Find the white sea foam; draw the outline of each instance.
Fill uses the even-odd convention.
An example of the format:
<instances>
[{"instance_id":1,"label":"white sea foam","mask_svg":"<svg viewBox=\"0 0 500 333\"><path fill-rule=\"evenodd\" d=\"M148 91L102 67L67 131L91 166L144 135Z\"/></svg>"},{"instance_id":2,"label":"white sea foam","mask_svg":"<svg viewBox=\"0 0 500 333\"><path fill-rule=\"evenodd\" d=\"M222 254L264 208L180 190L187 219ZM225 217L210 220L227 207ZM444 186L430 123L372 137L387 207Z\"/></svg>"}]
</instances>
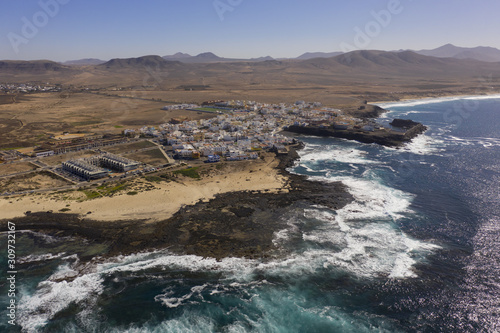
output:
<instances>
[{"instance_id":1,"label":"white sea foam","mask_svg":"<svg viewBox=\"0 0 500 333\"><path fill-rule=\"evenodd\" d=\"M218 272L228 272L235 273L230 275L233 278L240 278L244 280L248 279L248 269L251 267L247 264L255 262L240 258L224 258L219 261L214 258L206 258L193 255L175 255L167 251L160 251L151 253L139 254L123 257L123 261L118 260L111 263L100 264L97 268L97 272L103 274L113 274L119 272L131 272L163 269L176 270L184 270L194 272L207 272L211 271Z\"/></svg>"},{"instance_id":2,"label":"white sea foam","mask_svg":"<svg viewBox=\"0 0 500 333\"><path fill-rule=\"evenodd\" d=\"M17 259L17 263L22 264L35 262L44 261L55 259L62 257L66 253L62 252L64 253L52 254L50 253L37 255L33 254L23 257L21 257Z\"/></svg>"},{"instance_id":3,"label":"white sea foam","mask_svg":"<svg viewBox=\"0 0 500 333\"><path fill-rule=\"evenodd\" d=\"M394 278L414 277L413 267L416 262L414 258L420 252L426 252L437 248L435 245L413 240L393 226L392 222L397 220L412 212L409 208L412 200L412 195L381 185L374 177L372 171L368 170L366 176L370 180L351 177L311 177L311 180L334 181L341 181L348 186L348 190L356 200L334 213L324 210L306 210L306 218L312 217L326 222L323 226L303 235L303 240L323 244L332 244L343 249L337 253L321 250L311 250L303 254L311 264L315 262L320 263L325 267L339 267L361 276L376 276L382 274Z\"/></svg>"},{"instance_id":4,"label":"white sea foam","mask_svg":"<svg viewBox=\"0 0 500 333\"><path fill-rule=\"evenodd\" d=\"M208 285L204 284L205 285L192 287L189 293L180 297L171 297L176 293L169 288L165 293L155 296L155 301L161 302L166 306L170 308L175 308L183 304L188 300L195 295L202 298L201 293Z\"/></svg>"},{"instance_id":5,"label":"white sea foam","mask_svg":"<svg viewBox=\"0 0 500 333\"><path fill-rule=\"evenodd\" d=\"M161 333L165 332L178 333L209 333L216 332L217 330L214 324L210 319L211 318L197 316L197 315L186 314L179 319L172 319L164 321L161 323L150 326L147 324L143 327L131 327L127 329L119 328L106 330L106 332L113 333L142 333L146 332L151 333Z\"/></svg>"},{"instance_id":6,"label":"white sea foam","mask_svg":"<svg viewBox=\"0 0 500 333\"><path fill-rule=\"evenodd\" d=\"M326 218L326 225L315 231L304 235L304 239L323 244L330 243L341 248L341 252L334 252L322 249L306 251L301 257L297 259L314 267L322 266L329 269L342 269L360 276L371 277L383 275L393 278L401 278L416 277L413 267L416 262L415 257L420 257L421 253L430 251L438 247L434 245L414 240L386 223L366 223L358 224L351 222L345 223L338 221L332 216L327 216L324 211L318 211L315 218L321 219Z\"/></svg>"},{"instance_id":7,"label":"white sea foam","mask_svg":"<svg viewBox=\"0 0 500 333\"><path fill-rule=\"evenodd\" d=\"M444 141L435 138L424 134L422 134L412 139L412 141L406 144L398 150L409 152L413 154L420 155L438 155L446 150Z\"/></svg>"},{"instance_id":8,"label":"white sea foam","mask_svg":"<svg viewBox=\"0 0 500 333\"><path fill-rule=\"evenodd\" d=\"M73 239L74 238L68 236L62 237L57 237L38 232L33 231L29 230L20 230L19 233L31 234L32 235L39 239L43 240L44 242L48 244L52 244L57 242L68 241Z\"/></svg>"},{"instance_id":9,"label":"white sea foam","mask_svg":"<svg viewBox=\"0 0 500 333\"><path fill-rule=\"evenodd\" d=\"M469 96L462 99L471 100L481 100L496 99L500 99L500 94L496 94L492 95L476 96Z\"/></svg>"},{"instance_id":10,"label":"white sea foam","mask_svg":"<svg viewBox=\"0 0 500 333\"><path fill-rule=\"evenodd\" d=\"M355 200L343 208L337 211L336 219L344 221L379 219L398 219L402 217L401 213L407 213L412 211L409 208L413 197L412 195L396 189L390 188L381 184L370 169L366 172L373 180L342 176L338 177L333 176L321 177L316 176L310 177L311 180L320 181L335 182L340 181L348 186L348 191L352 194Z\"/></svg>"},{"instance_id":11,"label":"white sea foam","mask_svg":"<svg viewBox=\"0 0 500 333\"><path fill-rule=\"evenodd\" d=\"M481 145L485 148L498 147L500 147L500 138L475 137L465 138L459 138L454 136L450 136L445 138L450 145L467 146Z\"/></svg>"},{"instance_id":12,"label":"white sea foam","mask_svg":"<svg viewBox=\"0 0 500 333\"><path fill-rule=\"evenodd\" d=\"M278 247L282 245L287 242L292 234L296 234L299 230L297 226L298 223L296 217L289 217L287 220L287 227L274 233L272 242L274 246Z\"/></svg>"},{"instance_id":13,"label":"white sea foam","mask_svg":"<svg viewBox=\"0 0 500 333\"><path fill-rule=\"evenodd\" d=\"M46 281L42 282L38 285L37 290L33 295L23 295L19 304L19 319L16 321L21 324L23 331L30 332L39 332L42 327L56 314L66 308L71 304L78 304L88 306L95 303L96 297L102 293L102 281L101 275L95 274L88 274L75 278L72 282L64 281L57 282L51 281Z\"/></svg>"},{"instance_id":14,"label":"white sea foam","mask_svg":"<svg viewBox=\"0 0 500 333\"><path fill-rule=\"evenodd\" d=\"M340 147L336 145L332 145L330 146L317 146L320 148L309 147L299 152L301 164L304 165L317 163L317 161L335 161L348 164L367 164L380 163L375 161L371 160L366 157L367 153L359 149L352 147Z\"/></svg>"},{"instance_id":15,"label":"white sea foam","mask_svg":"<svg viewBox=\"0 0 500 333\"><path fill-rule=\"evenodd\" d=\"M163 251L122 256L98 265L93 272L78 276L71 282L57 280L70 276L74 277L75 272L70 265L62 265L48 280L40 283L34 295L23 295L20 301L19 318L24 330L28 332L35 332L45 325L54 315L66 308L71 304L77 304L85 309L94 306L98 297L103 291L104 277L118 273L154 270L184 270L192 272L215 272L224 273L222 281L225 287L211 287L206 284L193 287L186 295L176 295L173 290L167 290L162 294L156 296L155 300L171 308L179 307L190 302L203 300L202 292L220 293L225 292L226 288L236 288L247 289L256 283L253 279L256 274L274 276L282 278L314 273L320 270L345 270L362 277L370 277L384 275L394 278L414 276L411 270L413 264L412 251L419 250L420 243L408 242L405 236L389 228L387 224L372 224L360 228L337 219L332 213L320 208L308 210L309 218L316 213L316 219L325 220L333 226L323 229L323 235L310 233L303 238L319 243L328 242L340 243L342 249L339 253L328 249L310 249L300 253L291 253L287 257L266 261L237 258L225 258L219 261L211 258L205 258L193 255L178 255ZM257 283L266 283L264 280Z\"/></svg>"}]
</instances>

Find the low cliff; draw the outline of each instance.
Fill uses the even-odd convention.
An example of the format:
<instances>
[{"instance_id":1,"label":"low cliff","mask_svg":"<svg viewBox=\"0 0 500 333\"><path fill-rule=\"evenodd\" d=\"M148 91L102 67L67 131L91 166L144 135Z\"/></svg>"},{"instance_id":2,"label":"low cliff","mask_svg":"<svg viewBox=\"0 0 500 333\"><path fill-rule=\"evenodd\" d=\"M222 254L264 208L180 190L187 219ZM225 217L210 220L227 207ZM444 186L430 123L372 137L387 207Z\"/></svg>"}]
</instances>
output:
<instances>
[{"instance_id":1,"label":"low cliff","mask_svg":"<svg viewBox=\"0 0 500 333\"><path fill-rule=\"evenodd\" d=\"M419 123L414 122L414 124L403 132L388 129L384 129L372 131L365 131L358 129L349 129L343 130L330 127L302 126L291 126L286 129L286 131L294 133L301 134L325 137L333 137L353 140L364 143L374 143L386 146L395 147L400 146L427 130L427 127Z\"/></svg>"}]
</instances>

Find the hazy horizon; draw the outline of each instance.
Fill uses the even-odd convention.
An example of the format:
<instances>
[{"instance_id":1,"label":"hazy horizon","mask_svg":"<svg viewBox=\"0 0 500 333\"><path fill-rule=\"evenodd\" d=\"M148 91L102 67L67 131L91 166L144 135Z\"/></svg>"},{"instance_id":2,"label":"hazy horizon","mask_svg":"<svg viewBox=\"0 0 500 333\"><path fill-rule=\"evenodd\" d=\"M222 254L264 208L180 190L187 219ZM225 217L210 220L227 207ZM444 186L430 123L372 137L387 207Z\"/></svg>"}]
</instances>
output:
<instances>
[{"instance_id":1,"label":"hazy horizon","mask_svg":"<svg viewBox=\"0 0 500 333\"><path fill-rule=\"evenodd\" d=\"M183 52L194 56L204 52L211 52L221 57L246 59L267 56L275 58L295 58L306 52L331 52L364 49L389 51L403 49L433 49L449 43L462 47L488 46L500 48L500 43L495 35L498 23L495 16L500 8L500 3L490 0L482 2L480 6L471 1L449 1L434 3L429 1L389 0L371 2L367 0L351 3L332 3L317 0L316 4L278 1L211 0L207 1L195 0L190 2L166 1L152 1L140 4L115 1L30 0L21 2L9 2L3 5L4 9L0 15L0 59L21 60L47 59L60 62L88 58L107 59L137 57L151 54L163 56Z\"/></svg>"}]
</instances>

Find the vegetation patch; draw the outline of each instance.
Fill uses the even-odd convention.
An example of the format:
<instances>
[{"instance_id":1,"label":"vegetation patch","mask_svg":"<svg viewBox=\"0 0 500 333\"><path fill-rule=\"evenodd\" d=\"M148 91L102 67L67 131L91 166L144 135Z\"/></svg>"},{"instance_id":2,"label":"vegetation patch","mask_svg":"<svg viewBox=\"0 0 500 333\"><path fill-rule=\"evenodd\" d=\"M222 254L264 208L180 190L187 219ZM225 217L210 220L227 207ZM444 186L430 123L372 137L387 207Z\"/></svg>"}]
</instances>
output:
<instances>
[{"instance_id":1,"label":"vegetation patch","mask_svg":"<svg viewBox=\"0 0 500 333\"><path fill-rule=\"evenodd\" d=\"M104 121L97 119L93 119L89 120L76 122L70 123L74 126L84 126L98 124L102 123Z\"/></svg>"},{"instance_id":2,"label":"vegetation patch","mask_svg":"<svg viewBox=\"0 0 500 333\"><path fill-rule=\"evenodd\" d=\"M88 200L90 200L101 197L111 196L116 193L124 190L127 189L128 185L124 183L117 183L119 184L105 185L105 184L97 187L94 189L80 189L79 191L83 192L86 196Z\"/></svg>"},{"instance_id":3,"label":"vegetation patch","mask_svg":"<svg viewBox=\"0 0 500 333\"><path fill-rule=\"evenodd\" d=\"M192 167L194 168L190 168L174 171L174 174L178 174L195 179L200 179L201 177L199 173L198 172L199 167Z\"/></svg>"},{"instance_id":4,"label":"vegetation patch","mask_svg":"<svg viewBox=\"0 0 500 333\"><path fill-rule=\"evenodd\" d=\"M0 148L0 150L4 151L8 151L15 150L23 148L24 147L8 147L4 148Z\"/></svg>"},{"instance_id":5,"label":"vegetation patch","mask_svg":"<svg viewBox=\"0 0 500 333\"><path fill-rule=\"evenodd\" d=\"M127 195L136 195L139 193L136 191L131 191L127 192Z\"/></svg>"},{"instance_id":6,"label":"vegetation patch","mask_svg":"<svg viewBox=\"0 0 500 333\"><path fill-rule=\"evenodd\" d=\"M82 190L82 192L86 195L88 200L91 200L102 196L98 191L88 190Z\"/></svg>"},{"instance_id":7,"label":"vegetation patch","mask_svg":"<svg viewBox=\"0 0 500 333\"><path fill-rule=\"evenodd\" d=\"M148 181L150 182L154 182L158 183L165 180L163 179L165 178L163 178L159 176L147 176L143 177Z\"/></svg>"},{"instance_id":8,"label":"vegetation patch","mask_svg":"<svg viewBox=\"0 0 500 333\"><path fill-rule=\"evenodd\" d=\"M68 208L63 208L58 211L60 212L66 212L72 210Z\"/></svg>"},{"instance_id":9,"label":"vegetation patch","mask_svg":"<svg viewBox=\"0 0 500 333\"><path fill-rule=\"evenodd\" d=\"M104 195L111 195L123 190L125 190L127 187L127 185L123 183L121 183L111 187L105 188L104 191Z\"/></svg>"}]
</instances>

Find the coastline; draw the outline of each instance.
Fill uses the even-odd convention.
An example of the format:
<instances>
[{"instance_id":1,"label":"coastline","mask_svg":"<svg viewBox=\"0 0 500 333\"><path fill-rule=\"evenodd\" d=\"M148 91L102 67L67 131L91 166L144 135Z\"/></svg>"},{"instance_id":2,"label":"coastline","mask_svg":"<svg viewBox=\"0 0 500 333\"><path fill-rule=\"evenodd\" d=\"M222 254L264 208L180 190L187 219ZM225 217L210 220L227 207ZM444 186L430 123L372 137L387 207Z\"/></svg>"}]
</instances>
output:
<instances>
[{"instance_id":1,"label":"coastline","mask_svg":"<svg viewBox=\"0 0 500 333\"><path fill-rule=\"evenodd\" d=\"M142 199L126 195L110 198L103 198L91 214L63 213L40 211L21 216L18 214L0 221L0 230L6 230L7 221L15 222L17 231L29 230L57 236L81 237L94 243L106 245L103 257L130 254L148 250L166 248L177 253L190 254L219 259L226 257L264 258L270 255L275 248L273 241L275 233L282 229L286 221L279 219L291 210L300 208L310 204L324 206L336 210L351 202L353 198L342 183L325 184L307 180L305 176L290 174L286 169L294 164L298 156L296 150L304 146L293 148L285 155L278 155L265 162L266 167L261 167L259 171L249 172L245 167L243 171L213 177L199 181L190 180L185 184L175 184L171 191L184 187L185 195L195 195L186 200L186 196L176 196L175 204L165 204L165 188L161 188L146 193ZM152 202L148 206L146 202L156 196L163 198L163 205ZM141 210L132 210L123 205L137 205L141 203L146 206ZM102 212L98 213L96 208L101 206L109 206ZM39 205L55 204L49 200ZM259 178L260 182L246 181ZM94 206L97 201L91 200L90 204ZM24 201L16 203L22 207ZM160 212L156 209L165 206ZM164 186L173 186L170 182ZM94 259L89 257L82 261ZM211 189L216 185L221 187ZM113 213L117 214L113 220Z\"/></svg>"},{"instance_id":2,"label":"coastline","mask_svg":"<svg viewBox=\"0 0 500 333\"><path fill-rule=\"evenodd\" d=\"M273 193L287 190L287 178L276 169L279 161L267 157L257 163L248 162L242 163L237 162L227 166L229 170L223 171L219 174L210 174L198 180L187 177L182 177L169 182L158 182L150 184L148 190L141 191L135 195L121 194L89 200L81 200L86 196L81 191L75 191L67 195L70 199L62 199L54 193L0 199L0 209L2 213L2 219L11 219L25 216L25 212L57 212L69 206L68 212L102 221L137 220L145 220L152 222L170 218L184 205L191 205L201 200L206 202L219 194L235 191L267 191Z\"/></svg>"},{"instance_id":3,"label":"coastline","mask_svg":"<svg viewBox=\"0 0 500 333\"><path fill-rule=\"evenodd\" d=\"M14 221L18 230L40 231L48 234L81 237L97 243L105 243L108 248L106 256L138 252L145 250L168 247L179 252L214 257L218 259L228 256L255 257L267 257L273 248L272 239L281 226L279 219L287 210L299 207L305 203L322 205L336 210L351 202L353 198L342 183L324 184L309 181L304 177L291 174L286 171L299 156L293 147L287 155L268 156L258 164L234 163L237 168L217 174L208 175L200 180L184 178L172 182L154 184L154 189L141 192L136 195L124 194L80 202L72 201L70 213L57 213L68 205L68 201L55 199L46 194L0 199L1 219L0 230L6 230L6 221ZM491 99L498 95L486 95Z\"/></svg>"},{"instance_id":4,"label":"coastline","mask_svg":"<svg viewBox=\"0 0 500 333\"><path fill-rule=\"evenodd\" d=\"M376 106L385 107L385 104L392 105L402 103L406 104L411 102L426 103L432 102L433 100L437 100L450 101L470 98L471 99L479 99L484 98L489 99L500 98L500 92L490 92L492 93L487 93L472 95L462 95L464 94L453 95L455 94L432 97L410 98L405 98L395 101L374 101L369 103Z\"/></svg>"}]
</instances>

